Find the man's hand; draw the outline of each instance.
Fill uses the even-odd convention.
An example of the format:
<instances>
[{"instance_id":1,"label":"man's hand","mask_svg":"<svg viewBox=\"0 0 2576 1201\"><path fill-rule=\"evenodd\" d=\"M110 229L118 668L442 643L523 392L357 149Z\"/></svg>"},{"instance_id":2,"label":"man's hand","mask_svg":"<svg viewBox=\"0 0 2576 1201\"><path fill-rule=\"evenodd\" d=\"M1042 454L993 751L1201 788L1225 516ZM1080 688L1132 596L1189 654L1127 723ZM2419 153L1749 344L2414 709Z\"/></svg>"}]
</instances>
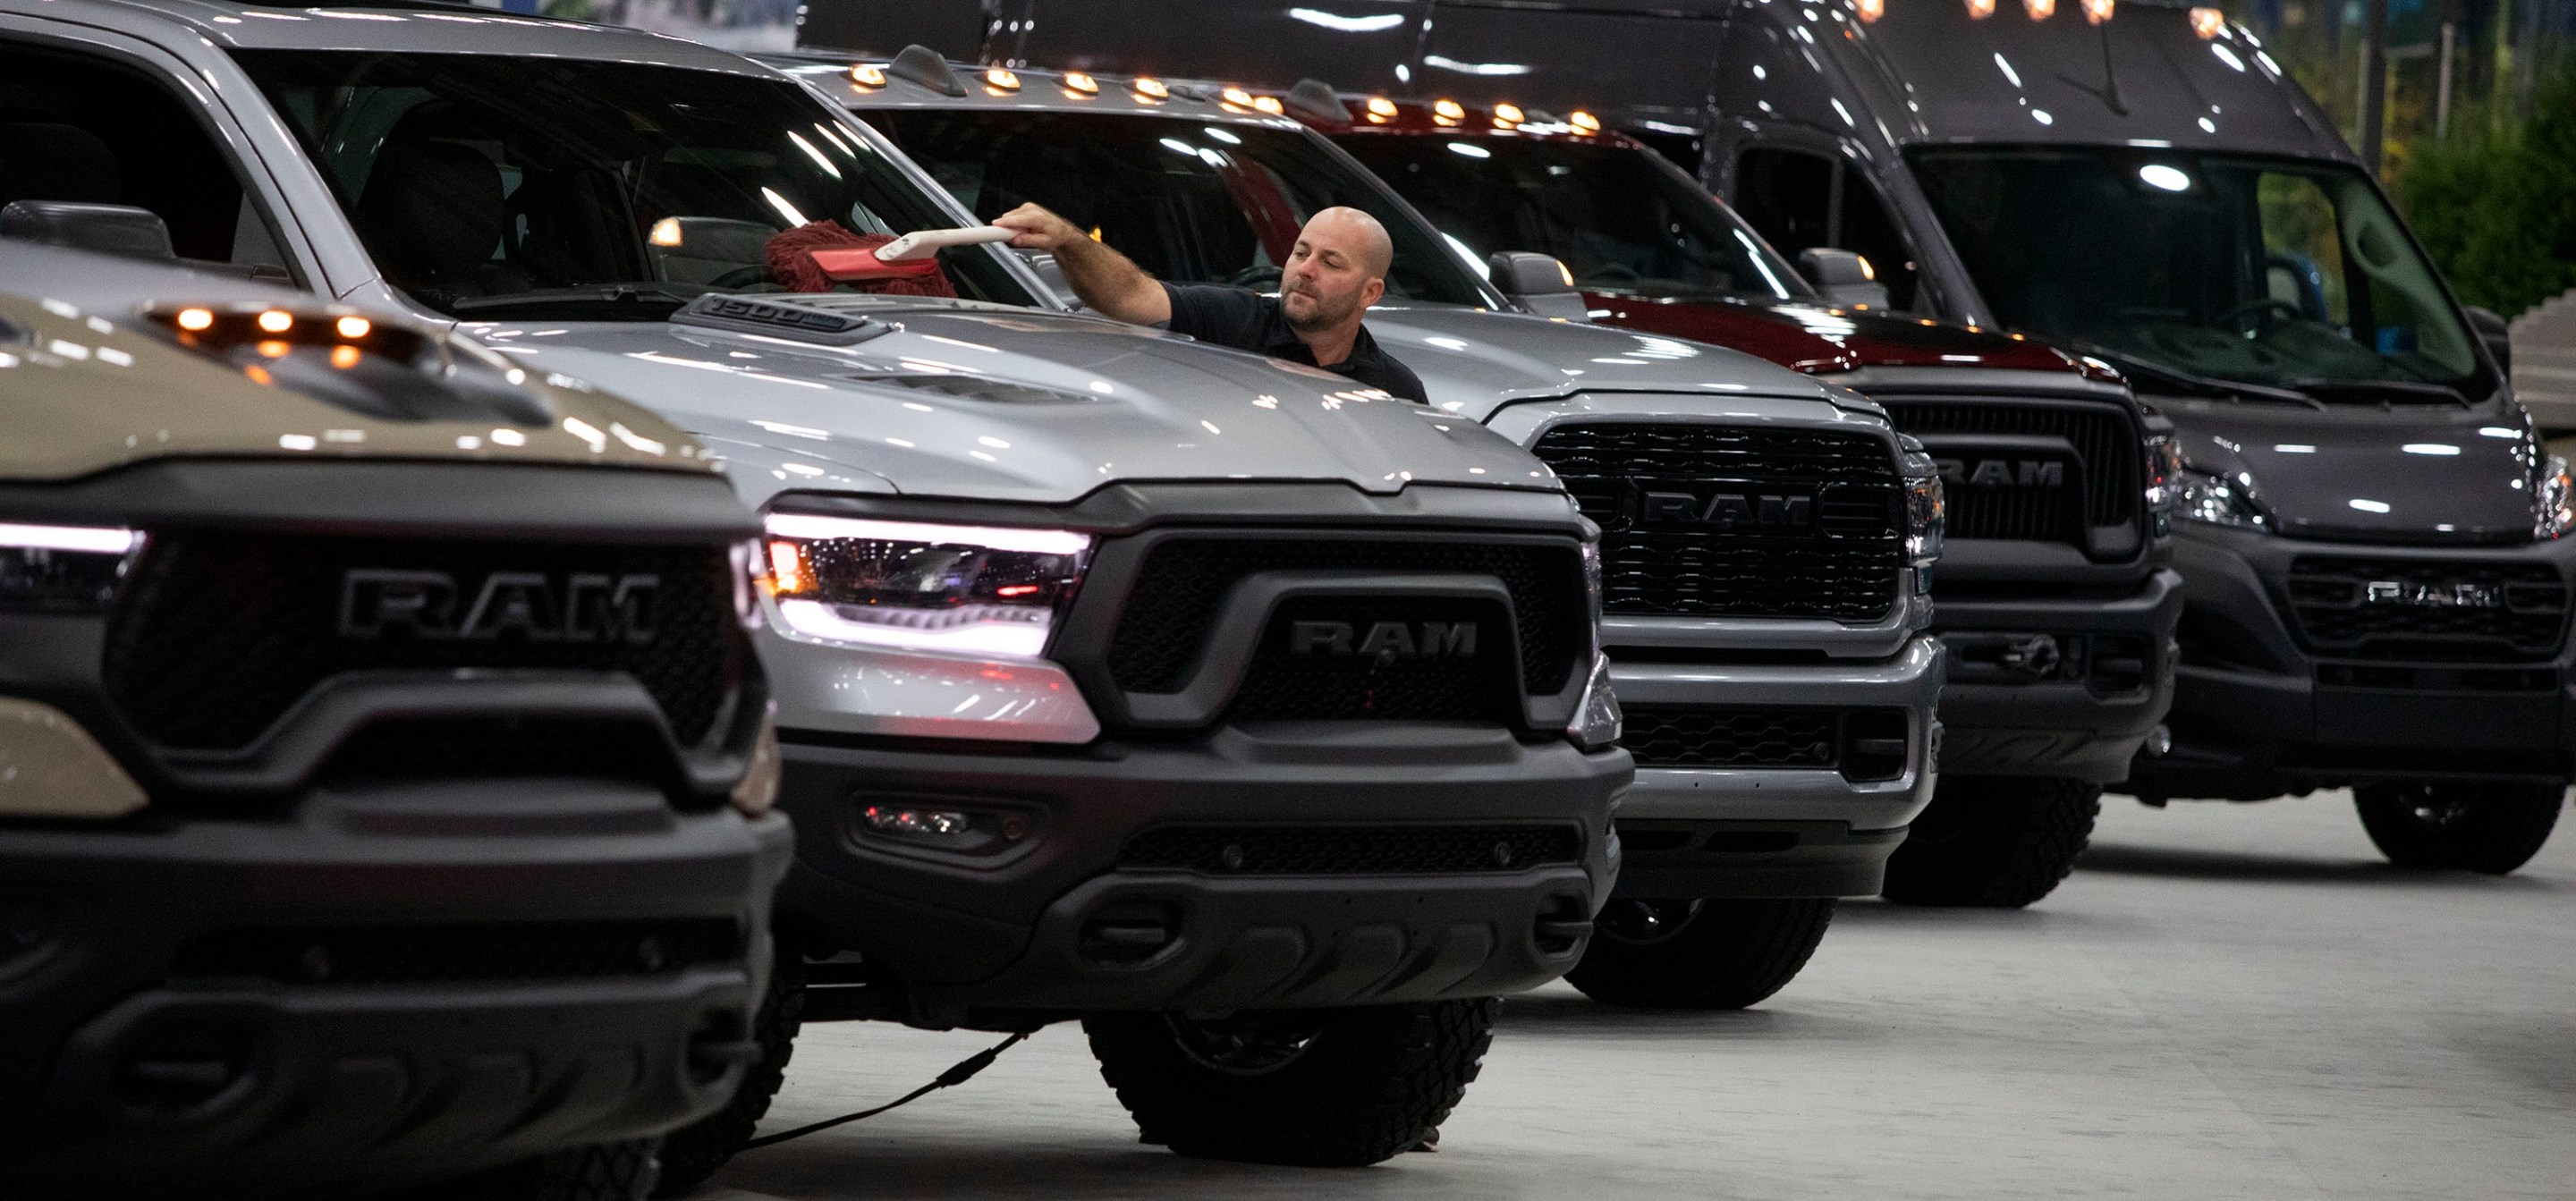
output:
<instances>
[{"instance_id":1,"label":"man's hand","mask_svg":"<svg viewBox=\"0 0 2576 1201\"><path fill-rule=\"evenodd\" d=\"M992 220L992 226L1014 230L1016 235L1008 244L1015 248L1035 250L1052 254L1060 254L1065 244L1077 240L1088 240L1087 235L1068 220L1037 204L1025 203L1012 211Z\"/></svg>"},{"instance_id":2,"label":"man's hand","mask_svg":"<svg viewBox=\"0 0 2576 1201\"><path fill-rule=\"evenodd\" d=\"M1082 303L1106 316L1138 324L1160 324L1171 319L1169 297L1160 284L1124 256L1098 242L1073 223L1035 203L1027 203L992 220L991 225L1016 231L1009 246L1051 254Z\"/></svg>"}]
</instances>

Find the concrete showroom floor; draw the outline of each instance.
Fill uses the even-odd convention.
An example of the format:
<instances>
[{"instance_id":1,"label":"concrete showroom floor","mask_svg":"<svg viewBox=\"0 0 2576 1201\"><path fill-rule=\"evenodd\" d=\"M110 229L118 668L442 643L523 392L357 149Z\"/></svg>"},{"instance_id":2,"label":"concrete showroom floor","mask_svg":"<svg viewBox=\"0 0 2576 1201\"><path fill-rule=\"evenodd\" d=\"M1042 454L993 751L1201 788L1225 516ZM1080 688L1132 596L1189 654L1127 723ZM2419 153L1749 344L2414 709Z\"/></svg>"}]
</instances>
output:
<instances>
[{"instance_id":1,"label":"concrete showroom floor","mask_svg":"<svg viewBox=\"0 0 2576 1201\"><path fill-rule=\"evenodd\" d=\"M846 1198L1580 1198L2576 1198L2576 814L2533 863L2511 878L2407 873L2387 866L2363 834L2343 792L2255 805L2180 802L2161 812L2110 796L2088 857L2066 885L2027 912L1931 911L1847 901L1805 974L1755 1010L1713 1014L1644 1013L1599 1007L1560 983L1510 1001L1483 1073L1431 1152L1356 1171L1280 1169L1188 1160L1145 1145L1098 1076L1077 1026L1053 1026L969 1083L875 1119L745 1154L697 1195L719 1201ZM841 1023L808 1028L765 1130L784 1129L892 1099L993 1039Z\"/></svg>"}]
</instances>

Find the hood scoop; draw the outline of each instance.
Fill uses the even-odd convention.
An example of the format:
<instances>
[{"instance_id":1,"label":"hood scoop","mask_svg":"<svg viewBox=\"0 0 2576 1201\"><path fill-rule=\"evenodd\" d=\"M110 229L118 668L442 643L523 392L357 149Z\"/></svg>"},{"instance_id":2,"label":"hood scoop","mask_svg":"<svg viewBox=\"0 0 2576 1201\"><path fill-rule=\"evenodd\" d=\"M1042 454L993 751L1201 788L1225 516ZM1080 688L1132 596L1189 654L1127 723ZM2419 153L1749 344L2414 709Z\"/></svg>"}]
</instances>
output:
<instances>
[{"instance_id":1,"label":"hood scoop","mask_svg":"<svg viewBox=\"0 0 2576 1201\"><path fill-rule=\"evenodd\" d=\"M691 301L668 318L673 324L790 337L819 345L848 346L893 332L899 326L870 316L775 298L709 292Z\"/></svg>"},{"instance_id":2,"label":"hood scoop","mask_svg":"<svg viewBox=\"0 0 2576 1201\"><path fill-rule=\"evenodd\" d=\"M836 374L834 378L872 384L895 386L952 398L1012 404L1076 404L1097 402L1099 396L976 375L948 374L851 372Z\"/></svg>"}]
</instances>

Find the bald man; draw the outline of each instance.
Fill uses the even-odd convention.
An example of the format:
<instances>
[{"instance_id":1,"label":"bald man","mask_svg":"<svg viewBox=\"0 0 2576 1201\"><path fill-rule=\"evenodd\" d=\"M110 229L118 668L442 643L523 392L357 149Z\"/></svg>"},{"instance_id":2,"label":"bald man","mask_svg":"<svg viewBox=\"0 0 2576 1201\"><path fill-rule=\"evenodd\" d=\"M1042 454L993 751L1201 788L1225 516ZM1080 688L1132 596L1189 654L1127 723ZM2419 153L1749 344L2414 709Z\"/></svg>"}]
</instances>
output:
<instances>
[{"instance_id":1,"label":"bald man","mask_svg":"<svg viewBox=\"0 0 2576 1201\"><path fill-rule=\"evenodd\" d=\"M1336 207L1318 211L1304 226L1283 269L1276 299L1243 289L1212 285L1175 285L1156 280L1119 252L1096 241L1064 218L1035 204L1025 204L992 223L1018 232L1010 245L1051 253L1080 299L1093 310L1122 321L1165 327L1210 343L1319 367L1418 403L1428 399L1416 374L1382 351L1362 323L1362 314L1384 294L1393 245L1377 219L1354 208Z\"/></svg>"}]
</instances>

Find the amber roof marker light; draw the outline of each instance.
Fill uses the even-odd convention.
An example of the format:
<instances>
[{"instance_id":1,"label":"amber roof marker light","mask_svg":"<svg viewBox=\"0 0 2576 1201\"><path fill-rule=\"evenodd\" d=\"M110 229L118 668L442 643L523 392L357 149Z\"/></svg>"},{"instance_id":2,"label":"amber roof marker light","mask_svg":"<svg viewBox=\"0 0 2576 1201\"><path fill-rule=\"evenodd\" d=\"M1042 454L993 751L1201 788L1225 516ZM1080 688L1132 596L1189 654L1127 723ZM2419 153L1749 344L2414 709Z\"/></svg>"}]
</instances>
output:
<instances>
[{"instance_id":1,"label":"amber roof marker light","mask_svg":"<svg viewBox=\"0 0 2576 1201\"><path fill-rule=\"evenodd\" d=\"M1576 132L1587 135L1600 133L1603 127L1601 122L1595 115L1583 110L1576 110L1568 116L1568 123Z\"/></svg>"},{"instance_id":2,"label":"amber roof marker light","mask_svg":"<svg viewBox=\"0 0 2576 1201\"><path fill-rule=\"evenodd\" d=\"M2222 10L2214 7L2195 7L2188 10L2188 19L2194 34L2202 40L2214 40L2226 32L2226 18Z\"/></svg>"},{"instance_id":3,"label":"amber roof marker light","mask_svg":"<svg viewBox=\"0 0 2576 1201\"><path fill-rule=\"evenodd\" d=\"M852 66L850 74L851 82L857 87L869 90L883 89L887 82L886 72L881 66L863 63Z\"/></svg>"},{"instance_id":4,"label":"amber roof marker light","mask_svg":"<svg viewBox=\"0 0 2576 1201\"><path fill-rule=\"evenodd\" d=\"M1145 76L1138 76L1131 81L1130 88L1136 95L1147 100L1159 102L1168 99L1170 95L1169 87L1157 78Z\"/></svg>"},{"instance_id":5,"label":"amber roof marker light","mask_svg":"<svg viewBox=\"0 0 2576 1201\"><path fill-rule=\"evenodd\" d=\"M1082 72L1065 72L1061 77L1061 81L1066 91L1078 98L1083 98L1098 95L1101 89L1099 84L1093 76Z\"/></svg>"},{"instance_id":6,"label":"amber roof marker light","mask_svg":"<svg viewBox=\"0 0 2576 1201\"><path fill-rule=\"evenodd\" d=\"M1001 67L994 67L987 70L984 77L987 88L996 93L1015 93L1021 89L1021 81L1014 71Z\"/></svg>"}]
</instances>

